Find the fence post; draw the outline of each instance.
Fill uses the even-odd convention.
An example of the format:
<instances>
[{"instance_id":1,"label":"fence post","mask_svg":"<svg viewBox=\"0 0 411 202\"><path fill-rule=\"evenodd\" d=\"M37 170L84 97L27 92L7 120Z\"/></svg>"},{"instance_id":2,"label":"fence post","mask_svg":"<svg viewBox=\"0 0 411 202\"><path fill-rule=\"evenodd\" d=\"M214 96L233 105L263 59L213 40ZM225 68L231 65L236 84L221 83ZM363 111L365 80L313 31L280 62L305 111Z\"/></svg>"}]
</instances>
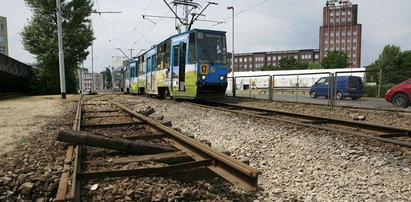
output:
<instances>
[{"instance_id":1,"label":"fence post","mask_svg":"<svg viewBox=\"0 0 411 202\"><path fill-rule=\"evenodd\" d=\"M237 97L236 96L236 79L234 75L232 81L233 82L232 89L233 98Z\"/></svg>"},{"instance_id":2,"label":"fence post","mask_svg":"<svg viewBox=\"0 0 411 202\"><path fill-rule=\"evenodd\" d=\"M273 77L271 76L269 76L269 100L272 101L273 99L273 90L272 92L273 86Z\"/></svg>"},{"instance_id":3,"label":"fence post","mask_svg":"<svg viewBox=\"0 0 411 202\"><path fill-rule=\"evenodd\" d=\"M298 102L298 95L299 91L298 93L299 87L299 74L297 74L297 78L296 89L296 102Z\"/></svg>"},{"instance_id":4,"label":"fence post","mask_svg":"<svg viewBox=\"0 0 411 202\"><path fill-rule=\"evenodd\" d=\"M329 73L329 80L328 97L328 103L329 105L331 110L333 109L334 101L334 89L336 86L334 84L334 73Z\"/></svg>"},{"instance_id":5,"label":"fence post","mask_svg":"<svg viewBox=\"0 0 411 202\"><path fill-rule=\"evenodd\" d=\"M380 98L381 94L381 89L382 75L382 69L380 69L379 76L379 80L378 89L377 98Z\"/></svg>"},{"instance_id":6,"label":"fence post","mask_svg":"<svg viewBox=\"0 0 411 202\"><path fill-rule=\"evenodd\" d=\"M249 77L249 98L251 98L251 87L252 89L251 77Z\"/></svg>"}]
</instances>

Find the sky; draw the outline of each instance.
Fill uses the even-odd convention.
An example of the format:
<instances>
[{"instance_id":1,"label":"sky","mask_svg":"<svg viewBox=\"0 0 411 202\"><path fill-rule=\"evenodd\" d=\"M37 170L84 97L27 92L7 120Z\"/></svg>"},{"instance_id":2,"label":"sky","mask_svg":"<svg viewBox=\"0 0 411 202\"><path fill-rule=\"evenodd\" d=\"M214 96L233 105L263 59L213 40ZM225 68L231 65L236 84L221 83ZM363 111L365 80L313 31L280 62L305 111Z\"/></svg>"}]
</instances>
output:
<instances>
[{"instance_id":1,"label":"sky","mask_svg":"<svg viewBox=\"0 0 411 202\"><path fill-rule=\"evenodd\" d=\"M196 22L193 27L200 28L227 31L227 42L228 50L231 51L232 37L232 11L226 8L232 5L235 9L234 27L235 39L235 53L305 49L319 49L319 28L322 24L322 10L327 0L214 0L219 5L212 5L204 12L205 16L198 19L221 21L226 22L220 24L205 22ZM94 43L94 68L98 73L111 65L113 60L120 59L124 55L116 48L121 48L129 57L130 49L134 49L133 56L143 49L147 49L176 33L174 20L157 18L142 19L142 15L174 16L162 0L94 0L94 9L103 12L111 11L122 13L102 14L92 14L92 23L96 39ZM359 4L359 11L358 22L363 26L361 66L365 66L375 61L385 45L390 44L400 46L402 50L411 50L411 0L352 0L353 4ZM25 51L21 43L20 33L31 17L31 10L25 6L24 0L0 0L0 16L8 17L9 56L26 63L34 63L36 57ZM84 63L86 68L91 68L91 54ZM197 1L204 5L206 1Z\"/></svg>"}]
</instances>

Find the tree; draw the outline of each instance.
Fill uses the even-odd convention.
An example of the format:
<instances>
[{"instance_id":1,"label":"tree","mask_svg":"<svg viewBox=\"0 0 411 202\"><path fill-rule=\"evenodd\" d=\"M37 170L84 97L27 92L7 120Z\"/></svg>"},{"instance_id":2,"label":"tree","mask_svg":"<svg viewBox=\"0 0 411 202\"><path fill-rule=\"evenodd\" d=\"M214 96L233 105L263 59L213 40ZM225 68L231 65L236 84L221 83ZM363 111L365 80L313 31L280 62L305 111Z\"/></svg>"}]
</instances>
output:
<instances>
[{"instance_id":1,"label":"tree","mask_svg":"<svg viewBox=\"0 0 411 202\"><path fill-rule=\"evenodd\" d=\"M331 51L323 58L322 62L322 66L326 69L345 68L349 65L348 61L348 57L346 53L338 51Z\"/></svg>"},{"instance_id":2,"label":"tree","mask_svg":"<svg viewBox=\"0 0 411 202\"><path fill-rule=\"evenodd\" d=\"M310 63L307 69L323 69L325 68L321 66L319 62L313 62L311 63Z\"/></svg>"},{"instance_id":3,"label":"tree","mask_svg":"<svg viewBox=\"0 0 411 202\"><path fill-rule=\"evenodd\" d=\"M107 89L111 89L112 87L112 77L111 70L108 68L106 68L106 70L100 73L103 74L104 80L104 87Z\"/></svg>"},{"instance_id":4,"label":"tree","mask_svg":"<svg viewBox=\"0 0 411 202\"><path fill-rule=\"evenodd\" d=\"M279 60L279 67L283 70L288 70L295 69L297 66L297 61L294 57L290 56L286 57L284 57Z\"/></svg>"},{"instance_id":5,"label":"tree","mask_svg":"<svg viewBox=\"0 0 411 202\"><path fill-rule=\"evenodd\" d=\"M60 93L60 85L58 55L58 50L56 6L56 2L52 0L25 0L26 4L32 10L33 15L28 24L23 29L21 33L24 48L35 56L37 61L36 72L34 79L37 83L33 93L42 94L56 94ZM65 62L65 70L67 93L72 93L76 92L75 70L83 60L84 61L89 53L86 49L89 47L94 39L93 32L90 23L90 16L93 10L91 0L62 0L63 34Z\"/></svg>"},{"instance_id":6,"label":"tree","mask_svg":"<svg viewBox=\"0 0 411 202\"><path fill-rule=\"evenodd\" d=\"M309 63L307 62L300 62L298 63L297 64L296 69L300 70L305 69L307 69L309 67Z\"/></svg>"},{"instance_id":7,"label":"tree","mask_svg":"<svg viewBox=\"0 0 411 202\"><path fill-rule=\"evenodd\" d=\"M381 83L384 84L397 84L411 77L411 71L393 71L395 70L411 68L411 51L407 51L401 52L401 48L397 46L393 45L386 45L376 61L370 65L366 66L366 71L376 71L374 72L367 73L367 80L374 82L379 83L379 70L382 70Z\"/></svg>"}]
</instances>

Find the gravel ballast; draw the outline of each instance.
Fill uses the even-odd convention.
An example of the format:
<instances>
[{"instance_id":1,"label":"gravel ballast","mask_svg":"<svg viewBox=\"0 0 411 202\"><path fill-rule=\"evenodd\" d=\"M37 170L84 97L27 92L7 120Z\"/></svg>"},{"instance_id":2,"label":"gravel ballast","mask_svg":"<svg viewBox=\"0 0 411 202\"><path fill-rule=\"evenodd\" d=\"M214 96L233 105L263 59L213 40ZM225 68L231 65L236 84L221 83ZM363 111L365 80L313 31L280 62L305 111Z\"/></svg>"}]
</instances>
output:
<instances>
[{"instance_id":1,"label":"gravel ballast","mask_svg":"<svg viewBox=\"0 0 411 202\"><path fill-rule=\"evenodd\" d=\"M288 200L292 199L308 201L353 201L364 200L379 201L384 200L406 201L411 199L410 150L373 141L359 138L280 123L249 119L249 118L218 111L191 106L187 103L164 100L149 99L144 97L124 95L114 99L136 110L149 106L153 107L156 111L152 116L163 115L165 120L171 120L174 128L178 128L184 133L194 135L197 139L210 141L213 147L221 151L230 151L234 158L250 160L252 166L260 169L263 173L259 179L259 185L261 189L257 194L258 200Z\"/></svg>"}]
</instances>

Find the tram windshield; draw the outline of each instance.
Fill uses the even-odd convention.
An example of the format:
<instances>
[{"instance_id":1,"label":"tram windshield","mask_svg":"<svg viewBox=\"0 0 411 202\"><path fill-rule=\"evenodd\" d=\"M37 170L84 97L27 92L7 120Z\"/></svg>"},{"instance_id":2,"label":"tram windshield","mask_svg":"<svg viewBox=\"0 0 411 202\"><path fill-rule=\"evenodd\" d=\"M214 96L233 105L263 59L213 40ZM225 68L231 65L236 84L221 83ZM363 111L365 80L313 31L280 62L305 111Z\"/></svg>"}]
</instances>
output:
<instances>
[{"instance_id":1,"label":"tram windshield","mask_svg":"<svg viewBox=\"0 0 411 202\"><path fill-rule=\"evenodd\" d=\"M227 55L226 48L226 39L224 34L207 33L203 33L199 32L197 34L198 55L198 59L201 63L222 64L226 64Z\"/></svg>"}]
</instances>

